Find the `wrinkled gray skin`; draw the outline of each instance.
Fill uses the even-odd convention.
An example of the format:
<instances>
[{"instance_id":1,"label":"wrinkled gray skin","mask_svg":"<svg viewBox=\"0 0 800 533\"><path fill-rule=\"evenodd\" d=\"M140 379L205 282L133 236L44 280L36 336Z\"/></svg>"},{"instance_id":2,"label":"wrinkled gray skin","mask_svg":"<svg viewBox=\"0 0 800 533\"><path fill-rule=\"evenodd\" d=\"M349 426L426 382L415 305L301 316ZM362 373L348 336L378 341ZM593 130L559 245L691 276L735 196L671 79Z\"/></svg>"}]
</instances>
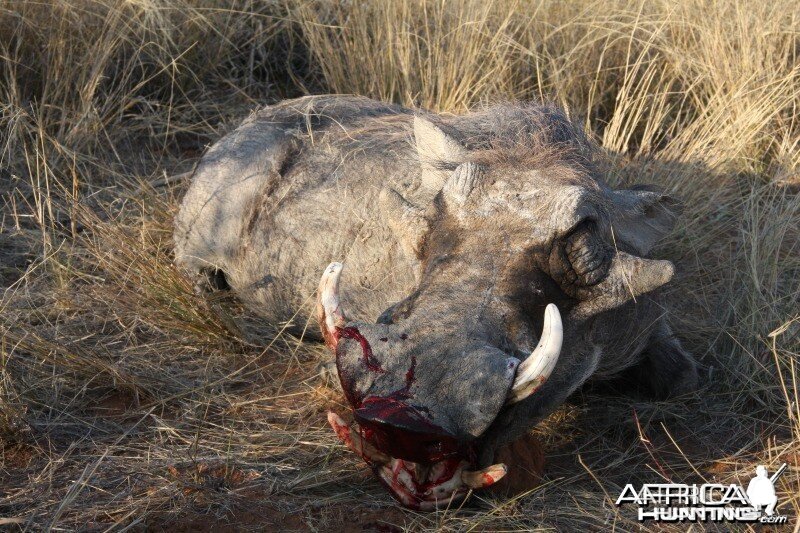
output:
<instances>
[{"instance_id":1,"label":"wrinkled gray skin","mask_svg":"<svg viewBox=\"0 0 800 533\"><path fill-rule=\"evenodd\" d=\"M598 149L559 112L551 107L506 105L463 116L440 116L349 96L316 96L287 101L257 111L212 147L199 164L176 221L176 261L188 272L217 286L227 284L248 307L273 323L291 322L299 332L313 321L315 294L320 275L331 260L345 263L340 293L349 321L370 343L381 372L366 364L361 346L353 339L342 339L337 349L339 373L349 398L386 397L408 386L407 403L422 412L445 433L476 444L480 465L490 464L496 448L526 432L589 378L605 379L638 364L643 384L660 394L685 392L697 386L696 364L670 332L657 291L674 275L672 263L642 258L675 223L674 200L651 190L613 190L606 186L595 165ZM559 362L543 387L520 403L503 407L518 364L537 345L546 304L556 303L563 317L564 343ZM407 375L415 359L413 381Z\"/></svg>"}]
</instances>

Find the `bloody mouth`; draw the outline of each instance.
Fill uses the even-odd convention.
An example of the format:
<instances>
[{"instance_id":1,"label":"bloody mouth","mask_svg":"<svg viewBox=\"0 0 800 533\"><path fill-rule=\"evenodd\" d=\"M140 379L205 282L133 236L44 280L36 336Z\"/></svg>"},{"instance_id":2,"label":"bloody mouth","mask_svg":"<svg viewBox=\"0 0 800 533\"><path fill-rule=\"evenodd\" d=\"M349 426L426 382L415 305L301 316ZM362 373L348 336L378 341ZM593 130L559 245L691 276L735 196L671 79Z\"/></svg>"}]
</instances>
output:
<instances>
[{"instance_id":1,"label":"bloody mouth","mask_svg":"<svg viewBox=\"0 0 800 533\"><path fill-rule=\"evenodd\" d=\"M472 471L473 461L461 456L451 456L438 461L426 462L417 462L388 455L374 445L371 438L374 434L364 428L360 428L355 425L348 425L341 417L329 411L328 421L342 442L361 456L372 469L378 479L398 502L411 509L427 511L448 506L461 500L468 495L471 490L490 486L503 477L506 473L505 465L497 465L478 471ZM411 437L403 442L410 443L413 451L415 440ZM424 449L436 449L441 447L435 446Z\"/></svg>"},{"instance_id":2,"label":"bloody mouth","mask_svg":"<svg viewBox=\"0 0 800 533\"><path fill-rule=\"evenodd\" d=\"M355 392L342 368L337 368L342 387L348 401L353 408L355 423L350 425L333 412L328 413L328 421L342 442L362 457L372 469L378 479L401 504L413 509L430 510L460 501L473 489L488 487L506 474L505 465L496 465L480 471L473 471L475 454L471 444L459 441L431 420L427 410L412 405L407 402L412 396L411 389L415 375L416 359L412 355L403 387L385 396L362 396ZM385 373L383 369L375 359L369 341L354 327L337 328L332 338L335 346L341 338L353 339L360 345L362 352L361 362L372 372Z\"/></svg>"}]
</instances>

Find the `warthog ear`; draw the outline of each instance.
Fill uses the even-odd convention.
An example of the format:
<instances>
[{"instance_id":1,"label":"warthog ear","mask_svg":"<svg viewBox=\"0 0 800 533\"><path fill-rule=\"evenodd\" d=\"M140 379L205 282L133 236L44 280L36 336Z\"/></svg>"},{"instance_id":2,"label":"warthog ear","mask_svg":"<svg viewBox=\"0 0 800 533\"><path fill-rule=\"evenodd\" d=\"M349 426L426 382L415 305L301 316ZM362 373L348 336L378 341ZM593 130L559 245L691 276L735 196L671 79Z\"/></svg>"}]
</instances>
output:
<instances>
[{"instance_id":1,"label":"warthog ear","mask_svg":"<svg viewBox=\"0 0 800 533\"><path fill-rule=\"evenodd\" d=\"M680 203L674 198L645 186L637 189L615 191L612 195L615 206L612 225L616 238L631 246L640 254L644 255L648 253L653 246L673 228L680 212Z\"/></svg>"},{"instance_id":2,"label":"warthog ear","mask_svg":"<svg viewBox=\"0 0 800 533\"><path fill-rule=\"evenodd\" d=\"M423 185L430 189L438 191L446 181L450 173L445 167L449 164L457 164L466 160L467 150L457 139L429 120L418 115L414 119L414 133L417 151L422 167L422 179Z\"/></svg>"}]
</instances>

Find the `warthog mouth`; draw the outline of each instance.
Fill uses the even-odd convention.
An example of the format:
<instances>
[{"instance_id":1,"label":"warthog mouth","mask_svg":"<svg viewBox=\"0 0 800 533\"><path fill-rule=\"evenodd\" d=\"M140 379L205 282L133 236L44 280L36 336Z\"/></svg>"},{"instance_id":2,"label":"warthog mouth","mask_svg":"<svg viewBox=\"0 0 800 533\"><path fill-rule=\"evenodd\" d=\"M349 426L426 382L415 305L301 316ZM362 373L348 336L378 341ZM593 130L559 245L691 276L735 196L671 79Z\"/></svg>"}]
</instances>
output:
<instances>
[{"instance_id":1,"label":"warthog mouth","mask_svg":"<svg viewBox=\"0 0 800 533\"><path fill-rule=\"evenodd\" d=\"M371 468L379 480L400 503L410 508L421 510L431 510L457 502L464 498L470 490L488 487L503 477L507 471L505 465L499 464L480 470L473 469L475 455L470 446L461 446L451 438L408 431L387 431L357 424L349 425L335 413L329 412L328 421L342 442L362 457ZM392 437L390 448L399 452L404 458L389 456L378 448L379 443L386 444L388 435ZM416 461L407 458L412 456Z\"/></svg>"},{"instance_id":2,"label":"warthog mouth","mask_svg":"<svg viewBox=\"0 0 800 533\"><path fill-rule=\"evenodd\" d=\"M335 413L329 412L327 420L341 441L365 460L380 481L401 504L417 510L431 510L458 502L472 491L491 486L506 475L507 467L503 464L495 464L478 470L474 440L457 439L452 433L436 424L425 408L412 405L408 401L415 376L416 358L411 357L411 364L405 374L405 385L385 396L363 395L357 391L349 376L342 369L337 354L337 369L346 399L352 407L355 420L351 425ZM516 373L504 404L509 406L530 396L544 384L556 364L562 343L563 332L559 311L551 304L546 308L543 332L537 347L525 361L519 364L515 358L507 368ZM343 265L334 262L326 270L321 280L318 296L318 318L326 343L335 352L343 338L360 344L360 362L373 373L382 374L386 372L374 358L370 343L357 327L349 326L338 298L338 280Z\"/></svg>"}]
</instances>

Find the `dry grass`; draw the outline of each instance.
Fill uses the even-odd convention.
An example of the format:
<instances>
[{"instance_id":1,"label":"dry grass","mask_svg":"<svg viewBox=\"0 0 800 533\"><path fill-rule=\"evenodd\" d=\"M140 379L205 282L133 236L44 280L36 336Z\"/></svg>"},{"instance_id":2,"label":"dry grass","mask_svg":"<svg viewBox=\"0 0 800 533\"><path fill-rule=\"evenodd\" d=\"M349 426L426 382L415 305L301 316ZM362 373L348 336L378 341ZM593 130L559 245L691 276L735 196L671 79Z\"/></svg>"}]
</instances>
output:
<instances>
[{"instance_id":1,"label":"dry grass","mask_svg":"<svg viewBox=\"0 0 800 533\"><path fill-rule=\"evenodd\" d=\"M110 529L236 525L241 528L327 529L382 523L415 530L638 529L631 510L609 504L628 481L747 481L756 463L793 465L779 484L781 514L800 515L800 175L800 5L793 1L568 2L403 0L384 2L173 0L20 2L0 2L0 310L0 523L21 528ZM559 102L610 151L614 183L655 182L684 199L687 207L681 225L659 251L679 263L675 324L686 344L706 365L707 382L696 397L657 403L586 388L539 428L549 456L548 482L531 494L509 501L484 497L468 508L421 515L399 509L325 427L323 412L342 399L313 375L323 350L281 333L279 324L259 324L228 298L198 296L170 264L170 221L185 184L150 187L148 183L190 168L204 148L255 105L300 93L344 91L456 113L497 99L540 98Z\"/></svg>"}]
</instances>

